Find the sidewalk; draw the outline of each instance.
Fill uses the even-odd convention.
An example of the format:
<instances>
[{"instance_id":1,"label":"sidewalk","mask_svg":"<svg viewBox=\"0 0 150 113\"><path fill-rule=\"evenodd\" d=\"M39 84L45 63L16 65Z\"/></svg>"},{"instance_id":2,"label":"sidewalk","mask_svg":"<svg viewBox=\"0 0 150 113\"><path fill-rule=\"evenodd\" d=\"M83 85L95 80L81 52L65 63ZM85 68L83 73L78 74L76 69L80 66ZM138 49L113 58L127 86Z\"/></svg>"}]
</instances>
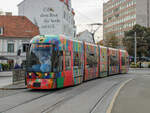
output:
<instances>
[{"instance_id":1,"label":"sidewalk","mask_svg":"<svg viewBox=\"0 0 150 113\"><path fill-rule=\"evenodd\" d=\"M1 87L0 86L0 90L13 90L26 89L25 83L23 82L21 83L15 84L11 84Z\"/></svg>"},{"instance_id":2,"label":"sidewalk","mask_svg":"<svg viewBox=\"0 0 150 113\"><path fill-rule=\"evenodd\" d=\"M150 102L150 75L145 75L145 76L137 78L134 79L124 86L121 90L119 94L116 99L112 109L111 113L149 113L150 111L150 106L149 108Z\"/></svg>"},{"instance_id":3,"label":"sidewalk","mask_svg":"<svg viewBox=\"0 0 150 113\"><path fill-rule=\"evenodd\" d=\"M12 84L12 71L3 71L1 72L0 73L0 88L1 88L8 85Z\"/></svg>"},{"instance_id":4,"label":"sidewalk","mask_svg":"<svg viewBox=\"0 0 150 113\"><path fill-rule=\"evenodd\" d=\"M1 71L0 73L0 77L12 77L13 74L12 71Z\"/></svg>"},{"instance_id":5,"label":"sidewalk","mask_svg":"<svg viewBox=\"0 0 150 113\"><path fill-rule=\"evenodd\" d=\"M25 83L23 82L17 84L13 84L12 81L12 71L2 71L4 72L0 72L0 90L11 90L15 89L13 90L18 89L22 89L26 88Z\"/></svg>"}]
</instances>

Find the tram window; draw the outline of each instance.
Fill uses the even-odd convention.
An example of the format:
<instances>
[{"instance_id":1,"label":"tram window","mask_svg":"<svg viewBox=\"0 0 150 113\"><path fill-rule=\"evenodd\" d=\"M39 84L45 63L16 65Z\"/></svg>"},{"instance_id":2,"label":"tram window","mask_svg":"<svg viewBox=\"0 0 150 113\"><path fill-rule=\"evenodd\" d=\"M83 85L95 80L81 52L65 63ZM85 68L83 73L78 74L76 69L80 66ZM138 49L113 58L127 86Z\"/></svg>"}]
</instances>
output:
<instances>
[{"instance_id":1,"label":"tram window","mask_svg":"<svg viewBox=\"0 0 150 113\"><path fill-rule=\"evenodd\" d=\"M129 62L129 57L126 57L126 64L130 63Z\"/></svg>"},{"instance_id":2,"label":"tram window","mask_svg":"<svg viewBox=\"0 0 150 113\"><path fill-rule=\"evenodd\" d=\"M27 62L28 68L28 70L32 71L41 72L52 72L52 55L51 57L52 51L52 45L42 44L44 45L40 44L33 44L31 47L31 49L29 57L27 57L28 59L28 64ZM45 47L48 46L50 47Z\"/></svg>"},{"instance_id":3,"label":"tram window","mask_svg":"<svg viewBox=\"0 0 150 113\"><path fill-rule=\"evenodd\" d=\"M87 53L87 67L96 67L98 62L97 61L97 55L93 53Z\"/></svg>"},{"instance_id":4,"label":"tram window","mask_svg":"<svg viewBox=\"0 0 150 113\"><path fill-rule=\"evenodd\" d=\"M117 56L110 56L110 66L118 66L118 63Z\"/></svg>"},{"instance_id":5,"label":"tram window","mask_svg":"<svg viewBox=\"0 0 150 113\"><path fill-rule=\"evenodd\" d=\"M76 67L80 69L81 67L81 62L80 53L78 52L74 52L73 55L73 60L74 58L73 65L75 67Z\"/></svg>"},{"instance_id":6,"label":"tram window","mask_svg":"<svg viewBox=\"0 0 150 113\"><path fill-rule=\"evenodd\" d=\"M121 58L122 60L121 59L122 65L125 65L125 58L124 57Z\"/></svg>"},{"instance_id":7,"label":"tram window","mask_svg":"<svg viewBox=\"0 0 150 113\"><path fill-rule=\"evenodd\" d=\"M66 51L65 58L65 64L66 70L71 70L71 52Z\"/></svg>"},{"instance_id":8,"label":"tram window","mask_svg":"<svg viewBox=\"0 0 150 113\"><path fill-rule=\"evenodd\" d=\"M29 66L36 65L36 64L40 64L39 60L36 55L32 52L31 53L31 54L28 59L27 62Z\"/></svg>"},{"instance_id":9,"label":"tram window","mask_svg":"<svg viewBox=\"0 0 150 113\"><path fill-rule=\"evenodd\" d=\"M54 51L53 56L52 63L53 61L53 71L56 72L62 72L63 70L63 51Z\"/></svg>"}]
</instances>

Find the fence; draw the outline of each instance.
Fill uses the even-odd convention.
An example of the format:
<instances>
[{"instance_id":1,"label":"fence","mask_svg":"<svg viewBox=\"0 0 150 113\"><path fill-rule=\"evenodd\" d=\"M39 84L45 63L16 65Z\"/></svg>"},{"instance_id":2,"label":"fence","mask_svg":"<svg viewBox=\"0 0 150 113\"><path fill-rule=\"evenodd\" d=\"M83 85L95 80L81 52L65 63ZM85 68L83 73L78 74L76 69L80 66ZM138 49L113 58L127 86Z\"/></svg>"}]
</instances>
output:
<instances>
[{"instance_id":1,"label":"fence","mask_svg":"<svg viewBox=\"0 0 150 113\"><path fill-rule=\"evenodd\" d=\"M23 69L15 69L11 70L13 71L13 84L15 84L25 82L25 72L27 72Z\"/></svg>"}]
</instances>

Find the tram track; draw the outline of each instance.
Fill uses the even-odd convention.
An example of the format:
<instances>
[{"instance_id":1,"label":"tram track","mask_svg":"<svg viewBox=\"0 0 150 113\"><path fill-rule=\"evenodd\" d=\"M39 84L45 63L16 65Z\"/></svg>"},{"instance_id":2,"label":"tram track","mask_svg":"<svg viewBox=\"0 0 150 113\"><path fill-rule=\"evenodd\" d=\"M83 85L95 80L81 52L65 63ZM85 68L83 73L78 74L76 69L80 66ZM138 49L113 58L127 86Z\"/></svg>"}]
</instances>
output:
<instances>
[{"instance_id":1,"label":"tram track","mask_svg":"<svg viewBox=\"0 0 150 113\"><path fill-rule=\"evenodd\" d=\"M71 95L67 94L67 98L66 96L63 96L62 98L52 105L43 110L41 113L52 113L56 108L60 106L64 103L70 99L75 98L73 97L77 96L76 94L72 95L71 93ZM94 111L98 104L102 101L106 94L113 90L113 88L117 86L123 82L123 80L120 81L113 85L105 92L104 93L98 100L94 106L93 106L89 112L90 113L94 113ZM79 95L81 93L83 93L81 92L79 93L77 94ZM114 79L116 79L115 77Z\"/></svg>"},{"instance_id":2,"label":"tram track","mask_svg":"<svg viewBox=\"0 0 150 113\"><path fill-rule=\"evenodd\" d=\"M73 87L74 88L75 88L74 92L73 90L66 91L68 92L63 95L57 100L56 101L55 103L50 106L49 106L42 111L42 113L46 113L48 111L52 111L56 108L62 104L66 101L74 97L75 96L76 96L85 91L89 89L89 87L88 87L81 91L77 92L76 93L77 90L75 89L79 89L77 87ZM56 91L48 93L47 93L43 95L37 97L29 100L27 101L25 101L21 103L9 108L2 111L0 111L0 113L4 113L20 106L34 101L38 99L42 98L49 95L50 94L56 93L54 92ZM64 91L67 90L69 88L65 88L63 89L62 89L58 91L55 92L58 93L58 94L62 92L66 92ZM72 86L71 88L70 86L69 89L72 89ZM94 81L93 81L91 82L96 82ZM85 84L87 84L86 82Z\"/></svg>"},{"instance_id":3,"label":"tram track","mask_svg":"<svg viewBox=\"0 0 150 113\"><path fill-rule=\"evenodd\" d=\"M50 111L54 110L57 106L61 104L67 100L73 97L75 95L72 95L72 91L70 91L66 94L64 95L66 96L62 96L59 100L55 101L57 102L55 103L49 107L43 110L42 113L46 113L47 109L49 111L50 109ZM54 92L47 93L45 94L32 99L19 104L10 108L3 111L0 111L0 113L4 113L18 107L25 104L32 102L36 100L44 97L49 95L50 94L54 94L55 93L55 89ZM66 90L68 88L64 88L66 89L60 90L57 92L56 90L56 94L57 93L66 92L62 90ZM72 89L72 87L68 87L71 89ZM71 96L68 96L69 95Z\"/></svg>"},{"instance_id":4,"label":"tram track","mask_svg":"<svg viewBox=\"0 0 150 113\"><path fill-rule=\"evenodd\" d=\"M9 89L4 90L6 89L0 89L0 98L8 97L11 96L16 95L20 93L27 92L27 89L22 89L21 87L18 91L18 89L9 90Z\"/></svg>"},{"instance_id":5,"label":"tram track","mask_svg":"<svg viewBox=\"0 0 150 113\"><path fill-rule=\"evenodd\" d=\"M72 96L70 96L64 97L66 96L63 97L55 103L52 105L43 110L41 113L49 113L56 109L58 107L66 101L67 101L72 98L73 98L73 94Z\"/></svg>"},{"instance_id":6,"label":"tram track","mask_svg":"<svg viewBox=\"0 0 150 113\"><path fill-rule=\"evenodd\" d=\"M110 92L118 85L123 82L121 81L119 81L119 82L113 85L105 92L104 92L102 96L100 97L99 98L97 102L95 104L91 109L89 112L90 113L94 113L96 108L98 105L99 104L100 104L104 97Z\"/></svg>"},{"instance_id":7,"label":"tram track","mask_svg":"<svg viewBox=\"0 0 150 113\"><path fill-rule=\"evenodd\" d=\"M14 106L9 108L2 111L0 111L0 113L4 113L10 110L15 108L24 104L26 104L41 98L46 96L50 94L53 94L55 92L49 92L45 94L41 94L41 95L31 99L23 102ZM19 94L24 93L28 93L29 91L30 90L26 91L25 91L14 94L13 96ZM10 96L12 96L11 94Z\"/></svg>"},{"instance_id":8,"label":"tram track","mask_svg":"<svg viewBox=\"0 0 150 113\"><path fill-rule=\"evenodd\" d=\"M96 86L96 84L99 84L99 82L93 81L90 82L92 83L88 82L81 85L83 86L79 85L80 86L84 88L82 88L72 87L66 88L59 90L55 91L57 90L51 91L45 94L41 94L40 96L36 96L36 97L26 101L20 103L2 111L0 111L2 113L13 110L14 109L16 109L21 106L26 104L31 103L36 100L40 100L40 99L49 95L52 94L56 93L57 97L60 97L54 101L55 102L50 105L51 106L46 106L46 108L42 109L41 113L48 113L53 112L56 108L60 106L70 99L71 99L77 96L86 91L87 91L92 88ZM103 96L99 99L98 100L96 104L94 105L90 111L90 113L94 113L93 112L99 102L101 102L101 101L106 94L116 86L120 84L123 80L120 80L122 81L116 83L112 86L105 92L104 92ZM106 81L113 80L117 80L118 78L111 77L108 79L103 79L103 82L100 83L102 83ZM22 92L20 93L25 93L29 91L30 90ZM91 85L90 87L90 84L94 84L94 86ZM73 88L73 90L71 89Z\"/></svg>"},{"instance_id":9,"label":"tram track","mask_svg":"<svg viewBox=\"0 0 150 113\"><path fill-rule=\"evenodd\" d=\"M101 104L104 98L106 98L108 95L109 94L114 91L115 88L116 90L120 89L120 86L124 87L122 86L124 85L129 81L134 80L130 78L129 80L129 78L125 80L121 80L117 83L113 85L105 92L104 93L98 100L89 112L90 113L98 113L96 112L95 112L99 104ZM114 93L113 95L115 95ZM115 92L116 94L116 91ZM110 104L111 104L111 103L110 102Z\"/></svg>"},{"instance_id":10,"label":"tram track","mask_svg":"<svg viewBox=\"0 0 150 113\"><path fill-rule=\"evenodd\" d=\"M56 108L60 106L64 103L70 99L75 98L73 97L78 96L76 94L72 95L69 95L68 97L68 93L66 98L65 96L63 97L55 103L52 105L43 110L41 113L52 113ZM89 112L90 113L94 113L95 110L97 106L103 99L107 94L113 90L114 90L115 87L121 85L122 83L123 81L124 83L124 80L120 80L120 81L111 86L108 90L104 92L102 96L100 97L96 103L95 105L94 103L94 105ZM116 79L115 77L114 79Z\"/></svg>"},{"instance_id":11,"label":"tram track","mask_svg":"<svg viewBox=\"0 0 150 113\"><path fill-rule=\"evenodd\" d=\"M49 91L47 92L49 93L43 94L40 96L38 96L34 98L23 102L14 106L9 108L2 111L0 111L0 113L4 113L18 107L23 105L26 104L27 104L34 101L38 99L40 99L47 96L51 94L58 93L58 94L61 93L65 92L65 90L67 90L69 88L70 89L72 89L72 87L65 88L61 89L59 89L49 90L51 91L47 90L44 90L45 91ZM64 98L67 96L64 96L62 98L61 96L61 100L60 98L56 103L52 105L52 107L56 107L54 106L57 105L61 102L63 102L63 101L68 99L71 98L72 98L72 96L68 96L66 97L68 98ZM28 90L29 91L25 91L14 94L15 95L22 93L27 93L30 91ZM72 94L71 93L71 91L73 90L69 90L69 91L66 95ZM43 110L43 112L47 110L49 108L47 108ZM41 91L39 92L43 92L43 91L43 90L39 90ZM35 91L37 90L33 90L31 91ZM11 94L10 96L12 96Z\"/></svg>"}]
</instances>

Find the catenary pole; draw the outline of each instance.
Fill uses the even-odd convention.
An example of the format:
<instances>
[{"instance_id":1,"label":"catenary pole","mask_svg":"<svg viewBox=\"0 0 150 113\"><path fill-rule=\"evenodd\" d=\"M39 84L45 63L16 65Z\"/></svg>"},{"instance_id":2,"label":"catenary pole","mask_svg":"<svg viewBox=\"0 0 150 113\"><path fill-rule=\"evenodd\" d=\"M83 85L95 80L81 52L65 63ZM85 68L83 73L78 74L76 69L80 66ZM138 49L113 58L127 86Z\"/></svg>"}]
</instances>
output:
<instances>
[{"instance_id":1,"label":"catenary pole","mask_svg":"<svg viewBox=\"0 0 150 113\"><path fill-rule=\"evenodd\" d=\"M136 61L137 51L137 42L136 35L136 31L135 33L135 37L134 35L135 41L135 45L134 43L135 47L134 46L135 50L134 52L135 52L134 62L136 65Z\"/></svg>"}]
</instances>

